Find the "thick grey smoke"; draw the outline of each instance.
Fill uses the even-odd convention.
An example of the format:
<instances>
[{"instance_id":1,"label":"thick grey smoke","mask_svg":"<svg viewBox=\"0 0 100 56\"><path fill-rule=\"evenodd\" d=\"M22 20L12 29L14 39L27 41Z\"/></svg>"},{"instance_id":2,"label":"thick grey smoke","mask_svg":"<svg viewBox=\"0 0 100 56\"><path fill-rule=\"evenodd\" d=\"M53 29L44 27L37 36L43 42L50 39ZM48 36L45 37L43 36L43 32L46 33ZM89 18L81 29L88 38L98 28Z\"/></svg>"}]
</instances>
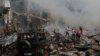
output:
<instances>
[{"instance_id":1,"label":"thick grey smoke","mask_svg":"<svg viewBox=\"0 0 100 56\"><path fill-rule=\"evenodd\" d=\"M51 14L51 16L54 22L52 24L48 24L46 28L48 28L48 29L57 27L61 29L65 28L64 27L69 25L70 26L82 26L88 29L92 29L92 30L99 27L100 26L99 21L100 23L100 0L27 0L29 4L33 4L33 3L38 5L41 9ZM29 5L28 8L31 7L33 7Z\"/></svg>"}]
</instances>

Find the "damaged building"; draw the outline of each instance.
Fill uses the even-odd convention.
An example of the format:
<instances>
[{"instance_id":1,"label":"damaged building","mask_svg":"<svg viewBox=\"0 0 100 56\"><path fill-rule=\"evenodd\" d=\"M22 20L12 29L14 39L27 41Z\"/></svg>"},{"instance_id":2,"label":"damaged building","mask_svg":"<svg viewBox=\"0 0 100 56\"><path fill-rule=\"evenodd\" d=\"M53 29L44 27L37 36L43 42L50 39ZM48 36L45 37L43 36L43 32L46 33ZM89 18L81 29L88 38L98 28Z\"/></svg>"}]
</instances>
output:
<instances>
[{"instance_id":1,"label":"damaged building","mask_svg":"<svg viewBox=\"0 0 100 56\"><path fill-rule=\"evenodd\" d=\"M80 26L76 28L72 27L67 27L63 34L60 31L59 33L59 29L54 29L54 31L52 31L52 34L49 32L45 30L44 26L48 24L50 20L53 21L49 18L52 18L50 14L42 9L36 4L32 3L31 6L33 7L29 8L26 7L31 4L25 3L28 1L26 0L0 0L0 55L3 56L100 56L100 41L99 37L100 33L98 33L94 35L87 35L87 33L83 34L85 31L85 29L84 28ZM65 26L65 24L62 20L61 22L60 22L63 27L63 23ZM57 27L55 26L54 26L55 28Z\"/></svg>"}]
</instances>

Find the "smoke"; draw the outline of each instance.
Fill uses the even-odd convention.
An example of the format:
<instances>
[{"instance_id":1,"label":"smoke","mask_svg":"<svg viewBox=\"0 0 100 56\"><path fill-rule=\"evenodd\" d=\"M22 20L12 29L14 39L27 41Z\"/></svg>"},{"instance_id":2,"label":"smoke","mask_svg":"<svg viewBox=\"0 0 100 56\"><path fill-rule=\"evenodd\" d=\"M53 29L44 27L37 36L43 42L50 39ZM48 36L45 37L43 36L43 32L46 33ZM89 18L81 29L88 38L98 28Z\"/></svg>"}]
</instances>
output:
<instances>
[{"instance_id":1,"label":"smoke","mask_svg":"<svg viewBox=\"0 0 100 56\"><path fill-rule=\"evenodd\" d=\"M45 28L50 31L54 29L54 28L58 28L59 29L63 32L65 30L66 26L83 26L83 27L88 29L93 30L99 27L100 27L100 23L99 25L100 19L100 5L99 7L100 3L100 0L27 0L28 4L29 4L28 7L28 8L32 7L32 4L38 5L40 9L49 13L50 13L51 19L52 17L53 22L47 24L47 26Z\"/></svg>"}]
</instances>

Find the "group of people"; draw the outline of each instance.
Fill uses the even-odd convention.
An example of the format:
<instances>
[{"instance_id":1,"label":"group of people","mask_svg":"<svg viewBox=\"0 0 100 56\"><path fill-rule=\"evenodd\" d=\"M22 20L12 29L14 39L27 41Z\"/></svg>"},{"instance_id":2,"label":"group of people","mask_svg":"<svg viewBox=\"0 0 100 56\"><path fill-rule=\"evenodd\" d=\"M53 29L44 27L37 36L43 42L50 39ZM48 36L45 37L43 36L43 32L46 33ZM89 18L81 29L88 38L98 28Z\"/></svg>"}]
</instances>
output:
<instances>
[{"instance_id":1,"label":"group of people","mask_svg":"<svg viewBox=\"0 0 100 56\"><path fill-rule=\"evenodd\" d=\"M83 28L81 26L77 28L70 28L69 25L66 29L65 33L63 33L63 34L58 31L60 30L56 31L54 29L53 34L49 34L50 36L49 40L53 38L52 37L54 38L56 42L62 42L66 40L66 39L69 40L74 41L72 42L77 43L78 40L78 43L81 39L83 34ZM48 38L47 36L46 38Z\"/></svg>"},{"instance_id":2,"label":"group of people","mask_svg":"<svg viewBox=\"0 0 100 56\"><path fill-rule=\"evenodd\" d=\"M57 32L55 31L54 30L53 34L48 33L50 32L45 31L45 29L43 28L39 29L39 30L35 37L37 38L33 40L35 44L34 46L33 41L32 43L33 45L32 44L33 48L32 46L32 52L33 56L54 56L52 55L58 56L89 56L91 53L89 50L88 52L90 52L89 55L87 55L89 54L84 51L81 51L77 49L77 45L75 44L79 44L80 46L81 38L83 38L84 33L82 32L84 31L82 27L81 26L77 28L73 28L67 27L67 28L65 32L67 34L61 34L58 30ZM87 46L85 47L81 47L86 49L90 49L92 48L87 48ZM39 38L39 40L36 39ZM35 45L37 47L34 47Z\"/></svg>"},{"instance_id":3,"label":"group of people","mask_svg":"<svg viewBox=\"0 0 100 56\"><path fill-rule=\"evenodd\" d=\"M72 48L73 49L74 49L73 46L75 43L81 43L79 42L81 37L83 33L83 28L81 26L80 27L76 29L76 28L73 28L72 29L70 27L67 27L67 29L66 29L66 34L64 35L60 33L59 33L59 31L57 32L56 31L53 32L53 35L44 30L43 28L40 30L40 32L44 33L45 36L44 36L46 38L46 42L44 43L45 45L44 45L44 54L43 54L44 56L50 56L50 54L53 50L52 50L53 48L56 49L56 52L59 49L59 47L66 48L67 47L68 49ZM66 47L63 46L66 45ZM65 44L67 43L68 45ZM70 46L68 47L68 46Z\"/></svg>"},{"instance_id":4,"label":"group of people","mask_svg":"<svg viewBox=\"0 0 100 56\"><path fill-rule=\"evenodd\" d=\"M67 27L66 32L66 36L73 41L78 41L79 42L81 38L81 37L83 34L83 28L81 26L78 28L73 28Z\"/></svg>"}]
</instances>

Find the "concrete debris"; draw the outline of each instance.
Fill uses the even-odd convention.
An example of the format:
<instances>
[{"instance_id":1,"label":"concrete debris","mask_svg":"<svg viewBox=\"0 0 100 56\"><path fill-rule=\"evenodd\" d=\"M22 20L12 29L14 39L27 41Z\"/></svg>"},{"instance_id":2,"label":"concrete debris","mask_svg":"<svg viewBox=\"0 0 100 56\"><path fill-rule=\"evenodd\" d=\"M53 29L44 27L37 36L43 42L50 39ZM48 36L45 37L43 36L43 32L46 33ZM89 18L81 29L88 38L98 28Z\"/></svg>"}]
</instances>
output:
<instances>
[{"instance_id":1,"label":"concrete debris","mask_svg":"<svg viewBox=\"0 0 100 56\"><path fill-rule=\"evenodd\" d=\"M52 31L51 30L52 34L44 29L43 25L49 21L49 20L42 17L39 17L43 15L38 16L34 16L34 15L28 12L24 13L19 13L12 10L11 9L10 0L4 0L4 9L1 9L3 7L0 7L0 14L0 18L4 18L4 23L5 23L4 25L5 29L3 30L0 29L0 40L2 40L3 43L4 44L0 45L1 50L0 48L0 56L100 56L100 39L99 37L100 33L93 35L89 35L88 31L86 31L80 26L76 28L71 28L68 26L63 34L59 32L59 29L54 29L56 30ZM13 20L14 20L12 14L17 15L19 15L15 17L19 17L19 19L24 18L22 17L21 18L18 16L27 16L25 17L30 19L26 19L26 22L23 23L24 20L23 20L20 22L15 23ZM31 18L36 18L37 20L34 19L33 21L37 21L33 24L32 25L32 20ZM22 23L22 25L18 24L21 23ZM24 24L25 23L25 27L23 26ZM2 31L3 33L2 35L1 33ZM39 22L39 23L36 22L40 21Z\"/></svg>"},{"instance_id":2,"label":"concrete debris","mask_svg":"<svg viewBox=\"0 0 100 56\"><path fill-rule=\"evenodd\" d=\"M3 45L6 46L12 44L12 43L17 41L17 34L15 32L14 34L7 36L3 39Z\"/></svg>"},{"instance_id":3,"label":"concrete debris","mask_svg":"<svg viewBox=\"0 0 100 56\"><path fill-rule=\"evenodd\" d=\"M100 50L100 41L99 41L94 37L98 37L97 36L89 38L86 36L85 37L82 33L78 33L80 32L78 29L78 31L71 29L69 30L67 30L66 35L63 35L58 32L55 32L55 30L53 35L46 32L47 31L42 31L41 33L41 31L30 33L20 33L16 35L16 33L12 34L13 35L6 37L8 38L5 38L6 41L4 46L10 45L12 43L17 41L17 48L18 49L14 48L16 51L17 52L13 51L17 54L16 55L22 56L21 55L25 56L23 55L28 53L26 52L32 53L30 54L35 56L41 54L40 56L95 56L99 54ZM69 31L72 31L72 34L70 35ZM11 48L7 49L6 50L6 51L9 50L13 49ZM24 54L23 50L27 50ZM25 42L21 42L23 41L27 41L27 43ZM21 48L23 49L20 49ZM33 50L35 51L32 51Z\"/></svg>"}]
</instances>

